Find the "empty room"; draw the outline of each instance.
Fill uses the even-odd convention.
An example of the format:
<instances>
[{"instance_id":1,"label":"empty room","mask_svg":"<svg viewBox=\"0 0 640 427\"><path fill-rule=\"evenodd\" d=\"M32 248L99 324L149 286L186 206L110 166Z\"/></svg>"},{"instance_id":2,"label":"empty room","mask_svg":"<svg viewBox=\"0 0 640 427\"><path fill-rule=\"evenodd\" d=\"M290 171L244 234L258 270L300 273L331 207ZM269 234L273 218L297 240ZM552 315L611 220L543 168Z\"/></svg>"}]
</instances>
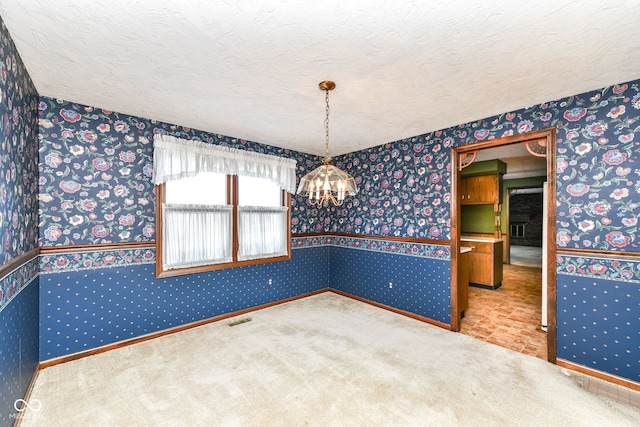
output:
<instances>
[{"instance_id":1,"label":"empty room","mask_svg":"<svg viewBox=\"0 0 640 427\"><path fill-rule=\"evenodd\" d=\"M301 2L270 0L255 2L86 1L0 0L0 426L207 425L637 425L640 415L640 59L640 3L632 1L444 1Z\"/></svg>"}]
</instances>

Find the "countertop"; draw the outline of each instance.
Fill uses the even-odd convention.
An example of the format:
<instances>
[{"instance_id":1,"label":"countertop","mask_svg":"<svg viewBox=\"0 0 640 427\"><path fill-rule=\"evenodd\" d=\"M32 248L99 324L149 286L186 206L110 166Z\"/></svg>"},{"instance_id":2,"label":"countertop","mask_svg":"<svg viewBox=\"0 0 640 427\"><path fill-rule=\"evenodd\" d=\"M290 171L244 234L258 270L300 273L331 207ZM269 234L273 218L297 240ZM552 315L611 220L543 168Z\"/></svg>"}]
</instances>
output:
<instances>
[{"instance_id":1,"label":"countertop","mask_svg":"<svg viewBox=\"0 0 640 427\"><path fill-rule=\"evenodd\" d=\"M477 242L498 243L503 241L503 239L502 238L498 239L490 237L472 236L464 236L460 237L460 242Z\"/></svg>"}]
</instances>

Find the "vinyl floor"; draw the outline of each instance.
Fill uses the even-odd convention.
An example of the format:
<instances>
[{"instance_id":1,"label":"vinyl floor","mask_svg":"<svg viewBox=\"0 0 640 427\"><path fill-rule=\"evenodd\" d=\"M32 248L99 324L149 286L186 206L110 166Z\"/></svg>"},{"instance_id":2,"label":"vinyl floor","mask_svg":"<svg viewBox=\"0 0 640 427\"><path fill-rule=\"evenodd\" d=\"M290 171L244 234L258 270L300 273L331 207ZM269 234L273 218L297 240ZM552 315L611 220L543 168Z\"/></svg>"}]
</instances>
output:
<instances>
[{"instance_id":1,"label":"vinyl floor","mask_svg":"<svg viewBox=\"0 0 640 427\"><path fill-rule=\"evenodd\" d=\"M474 287L469 287L469 306L461 323L461 333L522 353L547 360L547 333L541 330L542 272L541 268L506 264L503 267L503 279L502 286L495 290L491 290Z\"/></svg>"}]
</instances>

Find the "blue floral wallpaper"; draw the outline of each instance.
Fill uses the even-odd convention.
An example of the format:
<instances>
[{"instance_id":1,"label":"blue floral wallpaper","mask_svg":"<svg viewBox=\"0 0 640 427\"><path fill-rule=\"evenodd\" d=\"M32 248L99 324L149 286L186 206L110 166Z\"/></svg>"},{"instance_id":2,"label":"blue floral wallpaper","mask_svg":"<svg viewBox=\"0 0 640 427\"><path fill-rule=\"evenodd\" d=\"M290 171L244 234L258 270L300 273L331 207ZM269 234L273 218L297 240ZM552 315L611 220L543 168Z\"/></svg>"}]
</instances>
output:
<instances>
[{"instance_id":1,"label":"blue floral wallpaper","mask_svg":"<svg viewBox=\"0 0 640 427\"><path fill-rule=\"evenodd\" d=\"M580 256L557 256L557 273L570 276L578 276L621 281L626 282L634 282L640 284L640 259L633 260L625 259L627 260L618 259Z\"/></svg>"},{"instance_id":2,"label":"blue floral wallpaper","mask_svg":"<svg viewBox=\"0 0 640 427\"><path fill-rule=\"evenodd\" d=\"M39 265L34 262L28 263L37 272L39 267L40 274L61 273L69 271L79 271L110 267L122 267L143 264L155 264L155 246L146 248L129 248L50 254L40 255ZM370 252L392 253L392 254L446 261L450 260L450 246L415 243L398 242L383 240L325 235L310 237L293 237L292 242L292 249L299 249L331 246L358 249ZM18 290L22 287L20 279L24 274L20 275L15 272L11 275L7 276L12 282L11 287Z\"/></svg>"},{"instance_id":3,"label":"blue floral wallpaper","mask_svg":"<svg viewBox=\"0 0 640 427\"><path fill-rule=\"evenodd\" d=\"M38 213L37 184L38 170L37 107L38 95L3 21L0 18L0 267L15 258L37 248L38 228ZM39 343L38 328L39 316L38 293L39 289L38 272L38 259L34 258L0 277L0 425L11 425L16 421L15 400L23 397L38 363L38 347Z\"/></svg>"},{"instance_id":4,"label":"blue floral wallpaper","mask_svg":"<svg viewBox=\"0 0 640 427\"><path fill-rule=\"evenodd\" d=\"M316 232L339 232L385 236L413 237L448 240L450 236L450 147L556 126L557 133L558 246L610 250L638 251L640 171L636 164L639 141L634 137L640 125L640 94L637 81L543 104L337 157L336 164L352 173L360 187L360 193L340 207L320 208L309 206L303 198L293 197L293 233ZM42 233L41 242L43 246L154 240L154 193L150 179L153 134L160 132L294 158L298 161L299 177L319 164L318 157L106 111L42 97L40 103L41 148L40 198Z\"/></svg>"},{"instance_id":5,"label":"blue floral wallpaper","mask_svg":"<svg viewBox=\"0 0 640 427\"><path fill-rule=\"evenodd\" d=\"M122 267L141 264L155 264L155 247L147 248L126 248L110 250L89 251L83 252L61 253L50 255L41 255L39 264L40 274L61 273L69 271L78 271L109 267Z\"/></svg>"},{"instance_id":6,"label":"blue floral wallpaper","mask_svg":"<svg viewBox=\"0 0 640 427\"><path fill-rule=\"evenodd\" d=\"M110 243L155 241L155 193L152 181L153 135L166 133L180 138L197 140L257 152L296 159L300 178L320 163L319 157L284 149L123 114L42 96L38 105L40 130L40 163L38 184L40 205L40 246L80 245ZM293 214L316 215L316 210L307 210L305 206L298 207L298 198L294 197L292 203ZM301 221L294 216L293 233L298 232ZM311 231L303 227L300 231Z\"/></svg>"},{"instance_id":7,"label":"blue floral wallpaper","mask_svg":"<svg viewBox=\"0 0 640 427\"><path fill-rule=\"evenodd\" d=\"M323 231L444 239L450 239L450 147L458 146L551 127L557 127L557 243L559 247L640 252L640 223L640 169L638 154L640 150L640 81L633 81L472 122L338 157L335 164L353 174L360 186L360 193L350 199L341 207L331 209L336 220L324 225Z\"/></svg>"},{"instance_id":8,"label":"blue floral wallpaper","mask_svg":"<svg viewBox=\"0 0 640 427\"><path fill-rule=\"evenodd\" d=\"M39 275L39 265L38 258L34 257L29 261L2 277L0 277L0 311L12 301L23 288L30 284L33 279Z\"/></svg>"},{"instance_id":9,"label":"blue floral wallpaper","mask_svg":"<svg viewBox=\"0 0 640 427\"><path fill-rule=\"evenodd\" d=\"M38 174L37 133L37 110L38 94L26 70L3 21L0 18L0 265L5 263L37 247L38 227L38 204L36 186Z\"/></svg>"},{"instance_id":10,"label":"blue floral wallpaper","mask_svg":"<svg viewBox=\"0 0 640 427\"><path fill-rule=\"evenodd\" d=\"M450 175L449 150L455 140L436 138L434 133L375 147L336 158L336 164L354 176L360 188L360 192L354 197L348 199L342 207L333 209L336 219L327 231L386 236L392 236L449 240L450 216Z\"/></svg>"},{"instance_id":11,"label":"blue floral wallpaper","mask_svg":"<svg viewBox=\"0 0 640 427\"><path fill-rule=\"evenodd\" d=\"M449 261L451 253L449 245L439 245L392 241L373 238L362 238L324 235L316 237L297 237L292 239L292 247L297 248L323 246L331 246L358 249L373 252L379 252L425 258L429 258Z\"/></svg>"}]
</instances>

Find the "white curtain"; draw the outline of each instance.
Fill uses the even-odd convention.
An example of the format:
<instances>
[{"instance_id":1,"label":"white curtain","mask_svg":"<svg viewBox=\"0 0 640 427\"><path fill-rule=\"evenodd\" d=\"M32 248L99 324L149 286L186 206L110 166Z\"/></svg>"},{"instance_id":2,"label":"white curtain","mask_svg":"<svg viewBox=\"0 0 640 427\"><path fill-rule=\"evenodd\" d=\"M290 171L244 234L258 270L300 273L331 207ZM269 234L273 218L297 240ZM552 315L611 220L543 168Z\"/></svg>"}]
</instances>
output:
<instances>
[{"instance_id":1,"label":"white curtain","mask_svg":"<svg viewBox=\"0 0 640 427\"><path fill-rule=\"evenodd\" d=\"M238 237L239 241L238 260L243 260L281 256L288 255L287 241L288 207L262 207L240 206L238 209Z\"/></svg>"},{"instance_id":2,"label":"white curtain","mask_svg":"<svg viewBox=\"0 0 640 427\"><path fill-rule=\"evenodd\" d=\"M191 205L163 204L163 238L165 242L171 242L171 245L163 245L163 270L182 268L228 262L232 262L232 206Z\"/></svg>"},{"instance_id":3,"label":"white curtain","mask_svg":"<svg viewBox=\"0 0 640 427\"><path fill-rule=\"evenodd\" d=\"M284 190L293 194L295 190L296 174L295 176L296 161L292 159L252 152L191 140L180 139L167 135L155 135L154 140L153 178L154 184L158 185L167 181L195 175L201 172L223 173L229 175L249 176L268 179L276 183Z\"/></svg>"}]
</instances>

